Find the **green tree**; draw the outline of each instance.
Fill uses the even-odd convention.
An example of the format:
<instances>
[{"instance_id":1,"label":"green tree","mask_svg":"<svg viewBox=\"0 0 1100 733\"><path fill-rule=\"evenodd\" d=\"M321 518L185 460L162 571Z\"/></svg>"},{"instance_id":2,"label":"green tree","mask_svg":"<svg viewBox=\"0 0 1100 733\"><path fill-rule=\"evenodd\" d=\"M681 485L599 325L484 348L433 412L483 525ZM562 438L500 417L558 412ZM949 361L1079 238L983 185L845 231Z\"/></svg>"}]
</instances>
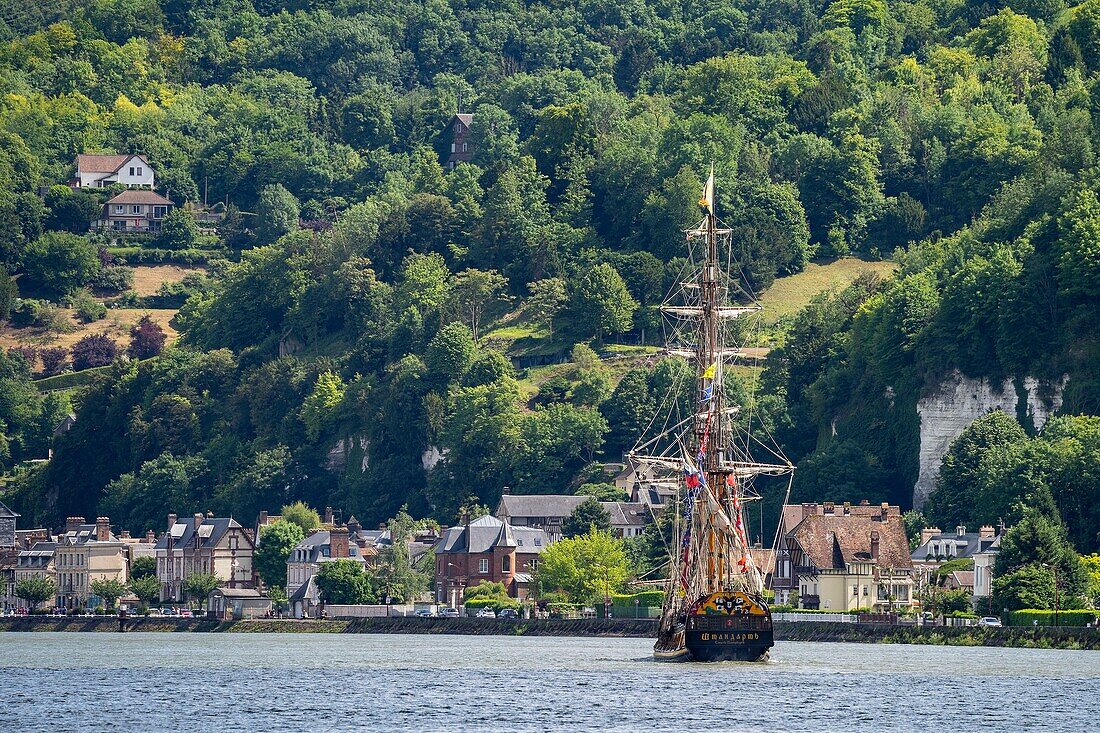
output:
<instances>
[{"instance_id":1,"label":"green tree","mask_svg":"<svg viewBox=\"0 0 1100 733\"><path fill-rule=\"evenodd\" d=\"M453 323L443 327L429 343L425 355L425 364L431 372L441 378L444 383L459 381L470 367L476 351L475 341L471 330L461 323Z\"/></svg>"},{"instance_id":2,"label":"green tree","mask_svg":"<svg viewBox=\"0 0 1100 733\"><path fill-rule=\"evenodd\" d=\"M313 390L303 402L301 410L302 419L306 426L308 439L315 442L327 428L335 410L343 398L346 386L338 375L330 371L326 371L319 374Z\"/></svg>"},{"instance_id":3,"label":"green tree","mask_svg":"<svg viewBox=\"0 0 1100 733\"><path fill-rule=\"evenodd\" d=\"M345 605L354 605L377 602L377 594L369 576L365 573L362 563L349 559L336 559L322 564L316 574L316 581L322 601L326 604Z\"/></svg>"},{"instance_id":4,"label":"green tree","mask_svg":"<svg viewBox=\"0 0 1100 733\"><path fill-rule=\"evenodd\" d=\"M565 538L572 538L587 535L590 531L611 532L611 516L596 497L592 496L579 503L562 524L562 533Z\"/></svg>"},{"instance_id":5,"label":"green tree","mask_svg":"<svg viewBox=\"0 0 1100 733\"><path fill-rule=\"evenodd\" d=\"M572 287L570 311L574 324L586 335L593 336L602 343L603 335L622 333L630 329L637 303L630 294L621 276L612 266L606 263L600 263L584 274Z\"/></svg>"},{"instance_id":6,"label":"green tree","mask_svg":"<svg viewBox=\"0 0 1100 733\"><path fill-rule=\"evenodd\" d=\"M979 418L966 427L944 455L936 484L923 510L931 524L943 528L951 528L961 525L972 525L994 519L977 515L982 508L977 505L976 499L982 476L982 459L991 448L1027 440L1026 434L1016 419L999 409Z\"/></svg>"},{"instance_id":7,"label":"green tree","mask_svg":"<svg viewBox=\"0 0 1100 733\"><path fill-rule=\"evenodd\" d=\"M530 295L526 304L526 308L537 322L545 323L550 335L553 336L553 319L565 304L568 299L565 282L560 278L546 278L529 284Z\"/></svg>"},{"instance_id":8,"label":"green tree","mask_svg":"<svg viewBox=\"0 0 1100 733\"><path fill-rule=\"evenodd\" d=\"M302 527L285 519L260 528L259 542L254 554L254 566L267 587L285 587L287 575L287 560L294 547L306 537Z\"/></svg>"},{"instance_id":9,"label":"green tree","mask_svg":"<svg viewBox=\"0 0 1100 733\"><path fill-rule=\"evenodd\" d=\"M279 183L264 187L260 194L257 209L255 232L261 243L268 244L297 229L300 211L299 200Z\"/></svg>"},{"instance_id":10,"label":"green tree","mask_svg":"<svg viewBox=\"0 0 1100 733\"><path fill-rule=\"evenodd\" d=\"M165 218L162 223L160 232L155 239L155 245L163 249L176 250L190 249L195 247L200 235L198 227L193 214L189 211L182 208L174 208Z\"/></svg>"},{"instance_id":11,"label":"green tree","mask_svg":"<svg viewBox=\"0 0 1100 733\"><path fill-rule=\"evenodd\" d=\"M147 609L151 603L159 597L160 591L160 584L155 574L132 578L128 585L131 592L138 598L142 610Z\"/></svg>"},{"instance_id":12,"label":"green tree","mask_svg":"<svg viewBox=\"0 0 1100 733\"><path fill-rule=\"evenodd\" d=\"M127 593L128 589L126 584L114 578L108 579L98 579L91 582L90 587L91 592L103 600L108 611L113 609L118 599Z\"/></svg>"},{"instance_id":13,"label":"green tree","mask_svg":"<svg viewBox=\"0 0 1100 733\"><path fill-rule=\"evenodd\" d=\"M629 574L629 563L622 543L609 533L596 530L577 537L562 539L546 549L541 557L535 577L541 594L553 591L565 592L573 603L587 603L602 599L620 590Z\"/></svg>"},{"instance_id":14,"label":"green tree","mask_svg":"<svg viewBox=\"0 0 1100 733\"><path fill-rule=\"evenodd\" d=\"M506 301L505 291L508 285L508 279L495 270L482 271L470 267L455 275L450 294L452 307L464 318L473 335L474 342L478 342L478 334L485 308L495 301Z\"/></svg>"},{"instance_id":15,"label":"green tree","mask_svg":"<svg viewBox=\"0 0 1100 733\"><path fill-rule=\"evenodd\" d=\"M99 261L95 249L86 238L70 233L48 232L30 244L25 251L23 259L27 277L42 288L51 297L60 297L69 294L90 281L99 269Z\"/></svg>"},{"instance_id":16,"label":"green tree","mask_svg":"<svg viewBox=\"0 0 1100 733\"><path fill-rule=\"evenodd\" d=\"M129 568L129 576L134 580L145 578L151 576L155 578L157 573L156 562L155 557L146 556L142 556L134 559Z\"/></svg>"},{"instance_id":17,"label":"green tree","mask_svg":"<svg viewBox=\"0 0 1100 733\"><path fill-rule=\"evenodd\" d=\"M30 577L17 582L14 589L14 596L24 600L33 611L43 602L56 597L57 591L57 586L52 580L42 577Z\"/></svg>"},{"instance_id":18,"label":"green tree","mask_svg":"<svg viewBox=\"0 0 1100 733\"><path fill-rule=\"evenodd\" d=\"M613 484L600 482L598 483L585 483L580 485L574 493L579 496L587 496L592 497L601 502L624 501L628 499L625 492Z\"/></svg>"},{"instance_id":19,"label":"green tree","mask_svg":"<svg viewBox=\"0 0 1100 733\"><path fill-rule=\"evenodd\" d=\"M308 506L303 502L299 501L290 504L282 506L280 513L284 521L298 526L303 531L303 536L308 535L312 530L322 527L322 522L319 513Z\"/></svg>"},{"instance_id":20,"label":"green tree","mask_svg":"<svg viewBox=\"0 0 1100 733\"><path fill-rule=\"evenodd\" d=\"M183 578L182 589L194 604L196 609L200 608L212 591L220 587L223 581L214 573L193 573Z\"/></svg>"}]
</instances>

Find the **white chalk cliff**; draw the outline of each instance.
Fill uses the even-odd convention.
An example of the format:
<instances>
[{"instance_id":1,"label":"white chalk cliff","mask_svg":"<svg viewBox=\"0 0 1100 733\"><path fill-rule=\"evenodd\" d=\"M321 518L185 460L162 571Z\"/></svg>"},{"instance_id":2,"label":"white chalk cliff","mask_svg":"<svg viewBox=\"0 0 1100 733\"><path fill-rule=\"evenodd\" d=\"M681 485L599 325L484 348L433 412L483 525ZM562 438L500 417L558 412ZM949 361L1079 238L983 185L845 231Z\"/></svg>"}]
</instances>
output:
<instances>
[{"instance_id":1,"label":"white chalk cliff","mask_svg":"<svg viewBox=\"0 0 1100 733\"><path fill-rule=\"evenodd\" d=\"M920 417L920 438L919 475L913 491L913 504L916 509L922 507L931 492L943 458L952 443L975 419L997 409L1016 417L1019 397L1012 379L1007 379L1000 384L984 379L972 379L955 372L944 381L937 392L925 395L917 402L917 411ZM1040 398L1040 380L1027 376L1023 381L1023 388L1026 392L1026 411L1035 429L1041 429L1045 423L1061 406L1065 377L1061 382L1047 385L1047 399Z\"/></svg>"}]
</instances>

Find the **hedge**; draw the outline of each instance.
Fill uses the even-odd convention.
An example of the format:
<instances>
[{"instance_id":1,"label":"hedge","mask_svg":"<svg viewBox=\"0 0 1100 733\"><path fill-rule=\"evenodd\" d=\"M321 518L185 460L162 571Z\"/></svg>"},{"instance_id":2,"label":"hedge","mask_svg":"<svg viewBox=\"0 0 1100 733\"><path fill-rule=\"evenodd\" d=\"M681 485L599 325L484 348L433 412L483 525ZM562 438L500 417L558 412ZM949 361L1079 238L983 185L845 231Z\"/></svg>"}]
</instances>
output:
<instances>
[{"instance_id":1,"label":"hedge","mask_svg":"<svg viewBox=\"0 0 1100 733\"><path fill-rule=\"evenodd\" d=\"M222 251L193 249L173 250L139 247L108 247L106 251L127 265L146 264L161 264L166 263L188 265L206 264L210 260L224 255Z\"/></svg>"},{"instance_id":2,"label":"hedge","mask_svg":"<svg viewBox=\"0 0 1100 733\"><path fill-rule=\"evenodd\" d=\"M632 610L635 606L647 608L656 607L662 607L664 598L664 591L658 590L652 591L645 591L634 594L614 594L611 596L612 604L615 609L623 609ZM634 600L638 601L637 605Z\"/></svg>"},{"instance_id":3,"label":"hedge","mask_svg":"<svg viewBox=\"0 0 1100 733\"><path fill-rule=\"evenodd\" d=\"M489 608L497 612L505 608L520 609L522 605L516 600L511 598L491 597L474 597L466 600L463 605L467 611L476 611L485 608Z\"/></svg>"},{"instance_id":4,"label":"hedge","mask_svg":"<svg viewBox=\"0 0 1100 733\"><path fill-rule=\"evenodd\" d=\"M1034 609L1025 609L1008 613L1005 623L1009 626L1033 626L1037 620L1039 626L1050 626L1083 627L1091 623L1095 626L1097 619L1097 611L1085 609L1075 610L1062 610L1058 611Z\"/></svg>"},{"instance_id":5,"label":"hedge","mask_svg":"<svg viewBox=\"0 0 1100 733\"><path fill-rule=\"evenodd\" d=\"M76 372L67 372L33 381L35 386L42 393L88 385L92 383L97 375L104 373L111 369L111 365L107 365Z\"/></svg>"}]
</instances>

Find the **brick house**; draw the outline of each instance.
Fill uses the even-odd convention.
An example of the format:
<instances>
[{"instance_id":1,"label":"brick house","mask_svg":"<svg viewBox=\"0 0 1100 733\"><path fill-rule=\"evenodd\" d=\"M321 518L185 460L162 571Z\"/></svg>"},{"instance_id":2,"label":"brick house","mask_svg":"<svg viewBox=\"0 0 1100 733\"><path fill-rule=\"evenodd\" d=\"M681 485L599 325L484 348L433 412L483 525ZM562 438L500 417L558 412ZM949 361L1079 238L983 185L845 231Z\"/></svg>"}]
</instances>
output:
<instances>
[{"instance_id":1,"label":"brick house","mask_svg":"<svg viewBox=\"0 0 1100 733\"><path fill-rule=\"evenodd\" d=\"M118 184L124 185L128 188L153 188L155 179L153 168L143 154L78 154L75 165L76 173L69 185L73 188L103 188Z\"/></svg>"},{"instance_id":2,"label":"brick house","mask_svg":"<svg viewBox=\"0 0 1100 733\"><path fill-rule=\"evenodd\" d=\"M470 136L470 128L472 124L473 114L458 113L454 115L448 123L448 133L451 140L450 147L450 152L446 160L446 166L447 170L453 170L457 164L472 161L474 149L472 138Z\"/></svg>"},{"instance_id":3,"label":"brick house","mask_svg":"<svg viewBox=\"0 0 1100 733\"><path fill-rule=\"evenodd\" d=\"M112 198L105 204L102 216L98 223L100 229L119 234L136 233L155 233L160 231L162 223L174 205L172 201L150 190L133 189L121 192Z\"/></svg>"},{"instance_id":4,"label":"brick house","mask_svg":"<svg viewBox=\"0 0 1100 733\"><path fill-rule=\"evenodd\" d=\"M446 529L435 546L435 601L455 607L462 603L465 589L485 581L502 583L510 596L521 600L528 597L530 584L540 555L548 544L547 535L542 529L527 527L515 527L492 516L484 516L472 521L465 517L462 524Z\"/></svg>"},{"instance_id":5,"label":"brick house","mask_svg":"<svg viewBox=\"0 0 1100 733\"><path fill-rule=\"evenodd\" d=\"M154 552L157 564L157 575L161 586L160 601L165 602L180 602L186 599L182 586L184 579L193 574L213 574L219 577L224 588L255 588L256 582L253 566L254 540L251 533L232 518L205 517L197 512L192 518L177 521L177 514L168 514L167 530L157 542Z\"/></svg>"}]
</instances>

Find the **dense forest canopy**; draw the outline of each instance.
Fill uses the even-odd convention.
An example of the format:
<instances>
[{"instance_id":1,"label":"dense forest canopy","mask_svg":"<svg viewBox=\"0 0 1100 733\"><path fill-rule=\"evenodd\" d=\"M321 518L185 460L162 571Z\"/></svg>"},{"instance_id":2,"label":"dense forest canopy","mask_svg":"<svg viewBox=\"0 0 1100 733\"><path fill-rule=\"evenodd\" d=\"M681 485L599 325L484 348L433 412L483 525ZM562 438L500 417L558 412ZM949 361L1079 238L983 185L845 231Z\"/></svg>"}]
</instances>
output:
<instances>
[{"instance_id":1,"label":"dense forest canopy","mask_svg":"<svg viewBox=\"0 0 1100 733\"><path fill-rule=\"evenodd\" d=\"M620 334L653 342L661 330L655 307L682 267L682 228L694 222L702 174L713 162L719 182L718 210L735 233L741 267L756 292L819 256L895 257L902 269L889 281L866 276L841 292L825 293L780 330L765 370L759 413L799 467L795 498L908 502L917 462L917 397L946 374L1066 381L1063 413L1100 412L1100 213L1096 153L1100 138L1100 3L846 0L573 2L324 0L61 0L0 4L0 255L21 284L60 270L50 286L62 292L90 282L100 264L57 233L86 234L100 201L63 188L78 152L142 152L172 199L228 203L213 263L177 315L182 342L152 362L123 363L73 398L77 421L56 443L53 462L22 473L10 486L26 516L55 523L67 513L105 514L135 532L159 526L166 511L216 510L244 517L296 500L341 506L368 522L392 516L400 506L447 521L470 499L492 504L506 485L519 492L563 491L594 480L592 464L629 446L679 362L655 359L617 375L591 351ZM0 361L5 458L11 463L39 456L64 403L35 394L27 365L14 354ZM550 353L571 353L573 367L537 388L485 339L486 325L508 311L519 312ZM472 113L473 160L446 171L448 122L457 111ZM186 250L196 236L182 220L158 246Z\"/></svg>"}]
</instances>

